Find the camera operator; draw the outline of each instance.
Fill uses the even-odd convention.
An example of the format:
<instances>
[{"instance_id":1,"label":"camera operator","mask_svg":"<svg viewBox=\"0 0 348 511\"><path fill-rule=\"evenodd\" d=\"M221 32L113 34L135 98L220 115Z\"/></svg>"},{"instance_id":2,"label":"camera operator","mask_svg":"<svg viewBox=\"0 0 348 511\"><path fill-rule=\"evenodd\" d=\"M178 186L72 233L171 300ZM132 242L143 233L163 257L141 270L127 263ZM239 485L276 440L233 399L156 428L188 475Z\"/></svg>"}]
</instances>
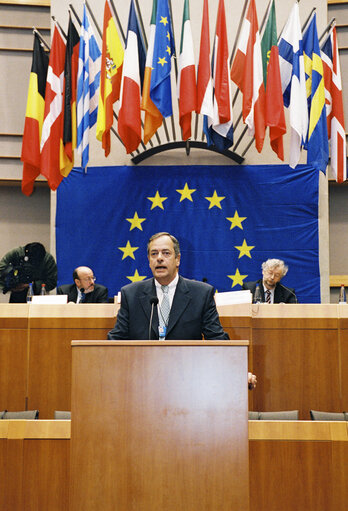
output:
<instances>
[{"instance_id":1,"label":"camera operator","mask_svg":"<svg viewBox=\"0 0 348 511\"><path fill-rule=\"evenodd\" d=\"M42 284L44 283L47 291L54 289L57 283L57 268L55 260L52 255L47 252L42 244L37 242L34 242L14 249L7 253L0 261L0 287L4 293L11 292L9 302L12 303L25 303L30 282L33 282L33 286L34 294L40 294Z\"/></svg>"}]
</instances>

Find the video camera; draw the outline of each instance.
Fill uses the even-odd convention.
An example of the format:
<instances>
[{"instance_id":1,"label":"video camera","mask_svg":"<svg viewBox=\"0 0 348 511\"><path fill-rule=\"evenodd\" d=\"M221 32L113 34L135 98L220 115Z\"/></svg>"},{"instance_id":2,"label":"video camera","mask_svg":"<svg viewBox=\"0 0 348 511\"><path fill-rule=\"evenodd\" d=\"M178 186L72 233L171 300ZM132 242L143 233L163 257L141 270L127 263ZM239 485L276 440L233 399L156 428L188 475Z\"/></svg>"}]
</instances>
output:
<instances>
[{"instance_id":1,"label":"video camera","mask_svg":"<svg viewBox=\"0 0 348 511\"><path fill-rule=\"evenodd\" d=\"M33 272L32 265L28 265L25 261L20 261L18 265L14 266L10 263L3 271L1 274L1 279L4 283L3 294L23 283L28 283L32 282L33 278Z\"/></svg>"}]
</instances>

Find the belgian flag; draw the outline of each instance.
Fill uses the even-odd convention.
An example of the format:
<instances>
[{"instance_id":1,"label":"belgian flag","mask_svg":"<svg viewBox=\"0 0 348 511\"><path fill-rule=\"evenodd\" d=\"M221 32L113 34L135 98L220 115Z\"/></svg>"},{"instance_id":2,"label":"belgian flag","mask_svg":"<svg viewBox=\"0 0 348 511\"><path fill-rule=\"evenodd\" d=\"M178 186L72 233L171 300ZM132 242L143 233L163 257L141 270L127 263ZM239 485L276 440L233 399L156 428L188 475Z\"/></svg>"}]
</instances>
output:
<instances>
[{"instance_id":1,"label":"belgian flag","mask_svg":"<svg viewBox=\"0 0 348 511\"><path fill-rule=\"evenodd\" d=\"M77 75L78 71L79 43L80 39L79 35L69 15L69 24L66 48L65 63L64 109L63 134L64 151L72 164L70 168L74 165L74 150L76 146L77 131L76 116ZM60 171L66 176L69 172L64 171Z\"/></svg>"},{"instance_id":2,"label":"belgian flag","mask_svg":"<svg viewBox=\"0 0 348 511\"><path fill-rule=\"evenodd\" d=\"M40 143L42 126L44 117L45 93L47 74L49 59L42 46L38 35L34 33L33 57L30 77L24 131L22 145L21 159L23 163L22 192L28 196L32 193L35 180L40 173Z\"/></svg>"}]
</instances>

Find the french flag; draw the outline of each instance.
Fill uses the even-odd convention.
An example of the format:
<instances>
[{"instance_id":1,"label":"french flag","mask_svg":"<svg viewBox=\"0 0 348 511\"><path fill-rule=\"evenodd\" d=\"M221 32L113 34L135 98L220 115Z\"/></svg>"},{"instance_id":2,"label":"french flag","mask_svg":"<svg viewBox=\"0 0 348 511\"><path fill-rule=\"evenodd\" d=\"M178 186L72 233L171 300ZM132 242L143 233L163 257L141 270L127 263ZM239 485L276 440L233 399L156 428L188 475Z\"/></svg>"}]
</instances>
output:
<instances>
[{"instance_id":1,"label":"french flag","mask_svg":"<svg viewBox=\"0 0 348 511\"><path fill-rule=\"evenodd\" d=\"M141 124L140 105L146 57L145 49L143 39L141 34L133 0L131 0L127 36L120 95L121 99L118 122L118 132L121 139L125 146L127 154L136 150L141 141Z\"/></svg>"}]
</instances>

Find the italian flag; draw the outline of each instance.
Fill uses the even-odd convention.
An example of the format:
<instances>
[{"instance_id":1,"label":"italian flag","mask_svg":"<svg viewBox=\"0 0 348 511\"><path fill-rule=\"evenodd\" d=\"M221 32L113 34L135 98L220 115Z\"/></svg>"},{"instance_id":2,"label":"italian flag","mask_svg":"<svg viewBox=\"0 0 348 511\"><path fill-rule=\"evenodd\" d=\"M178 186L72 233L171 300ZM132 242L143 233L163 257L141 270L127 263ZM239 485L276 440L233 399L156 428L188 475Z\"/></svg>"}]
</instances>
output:
<instances>
[{"instance_id":1,"label":"italian flag","mask_svg":"<svg viewBox=\"0 0 348 511\"><path fill-rule=\"evenodd\" d=\"M196 88L195 67L193 45L189 9L189 0L185 0L184 5L182 26L180 50L177 90L179 101L179 120L182 131L182 137L184 141L191 137L191 123L192 111L195 111L196 107Z\"/></svg>"}]
</instances>

